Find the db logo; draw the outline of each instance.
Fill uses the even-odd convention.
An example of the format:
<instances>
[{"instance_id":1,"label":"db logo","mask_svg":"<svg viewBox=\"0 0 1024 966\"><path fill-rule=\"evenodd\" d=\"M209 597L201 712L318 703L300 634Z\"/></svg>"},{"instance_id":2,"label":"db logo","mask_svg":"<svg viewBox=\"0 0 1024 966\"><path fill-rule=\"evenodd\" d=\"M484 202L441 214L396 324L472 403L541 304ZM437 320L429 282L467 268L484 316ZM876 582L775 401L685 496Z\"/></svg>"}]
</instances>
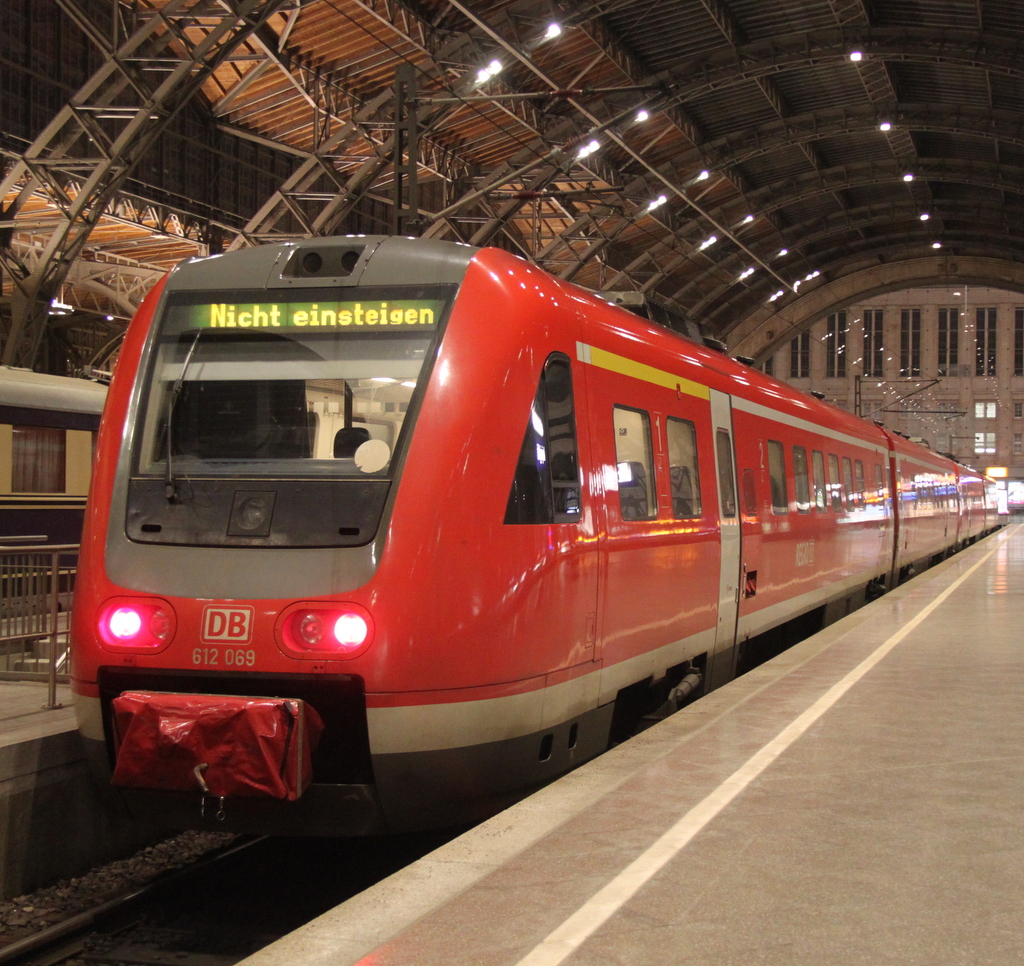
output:
<instances>
[{"instance_id":1,"label":"db logo","mask_svg":"<svg viewBox=\"0 0 1024 966\"><path fill-rule=\"evenodd\" d=\"M201 637L203 643L221 643L242 644L251 642L254 608L249 606L239 607L220 607L208 606L204 609Z\"/></svg>"}]
</instances>

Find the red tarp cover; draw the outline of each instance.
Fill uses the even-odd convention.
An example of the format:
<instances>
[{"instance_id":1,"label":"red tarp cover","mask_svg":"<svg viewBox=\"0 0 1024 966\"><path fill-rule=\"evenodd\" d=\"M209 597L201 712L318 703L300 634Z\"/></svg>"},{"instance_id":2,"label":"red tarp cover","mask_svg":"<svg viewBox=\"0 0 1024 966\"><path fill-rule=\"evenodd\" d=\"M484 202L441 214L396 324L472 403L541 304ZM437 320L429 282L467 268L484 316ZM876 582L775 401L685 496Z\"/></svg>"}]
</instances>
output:
<instances>
[{"instance_id":1,"label":"red tarp cover","mask_svg":"<svg viewBox=\"0 0 1024 966\"><path fill-rule=\"evenodd\" d=\"M315 709L298 699L165 693L133 691L124 693L112 701L116 763L111 783L118 786L176 791L202 791L194 769L205 764L202 775L211 796L265 796L295 801L311 783L311 756L324 727Z\"/></svg>"}]
</instances>

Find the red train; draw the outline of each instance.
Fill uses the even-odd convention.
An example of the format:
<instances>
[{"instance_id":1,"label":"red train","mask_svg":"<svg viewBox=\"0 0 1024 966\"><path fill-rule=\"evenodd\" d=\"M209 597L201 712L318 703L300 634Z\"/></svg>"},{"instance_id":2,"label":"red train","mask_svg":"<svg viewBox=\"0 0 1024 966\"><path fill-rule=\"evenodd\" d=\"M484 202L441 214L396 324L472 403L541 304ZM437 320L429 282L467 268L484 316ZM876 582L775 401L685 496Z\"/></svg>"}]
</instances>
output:
<instances>
[{"instance_id":1,"label":"red train","mask_svg":"<svg viewBox=\"0 0 1024 966\"><path fill-rule=\"evenodd\" d=\"M727 683L750 641L802 615L830 618L917 567L974 540L998 524L982 478L957 464L610 304L501 251L418 239L349 236L270 246L182 264L147 299L129 328L101 427L73 616L73 685L81 733L135 815L172 825L340 834L402 830L480 818L604 750L637 713L681 690Z\"/></svg>"}]
</instances>

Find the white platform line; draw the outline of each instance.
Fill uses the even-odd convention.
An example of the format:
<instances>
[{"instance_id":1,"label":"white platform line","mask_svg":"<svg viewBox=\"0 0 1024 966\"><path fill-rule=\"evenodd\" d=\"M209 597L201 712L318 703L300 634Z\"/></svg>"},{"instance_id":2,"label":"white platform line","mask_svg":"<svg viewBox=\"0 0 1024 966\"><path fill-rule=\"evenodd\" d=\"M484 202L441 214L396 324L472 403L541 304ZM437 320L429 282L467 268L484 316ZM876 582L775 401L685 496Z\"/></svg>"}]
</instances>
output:
<instances>
[{"instance_id":1,"label":"white platform line","mask_svg":"<svg viewBox=\"0 0 1024 966\"><path fill-rule=\"evenodd\" d=\"M577 949L610 918L778 757L801 736L856 683L873 668L908 634L931 615L942 603L998 550L997 545L835 685L666 832L642 854L516 964L516 966L557 966ZM1000 545L1009 534L1000 536Z\"/></svg>"}]
</instances>

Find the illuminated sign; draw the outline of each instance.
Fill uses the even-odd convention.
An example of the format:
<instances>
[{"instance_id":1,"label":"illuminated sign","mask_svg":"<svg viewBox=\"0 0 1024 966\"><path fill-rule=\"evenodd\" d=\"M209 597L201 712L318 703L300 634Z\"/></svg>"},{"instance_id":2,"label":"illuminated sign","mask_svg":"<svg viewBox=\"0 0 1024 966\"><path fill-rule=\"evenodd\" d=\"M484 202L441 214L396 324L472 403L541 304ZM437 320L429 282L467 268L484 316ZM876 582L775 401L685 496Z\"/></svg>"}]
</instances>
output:
<instances>
[{"instance_id":1,"label":"illuminated sign","mask_svg":"<svg viewBox=\"0 0 1024 966\"><path fill-rule=\"evenodd\" d=\"M985 468L985 474L992 478L1008 478L1008 468L1006 467L990 466Z\"/></svg>"},{"instance_id":2,"label":"illuminated sign","mask_svg":"<svg viewBox=\"0 0 1024 966\"><path fill-rule=\"evenodd\" d=\"M438 300L412 300L324 302L310 303L216 303L191 306L189 310L189 326L193 328L260 328L361 329L365 328L422 329L435 327L444 303Z\"/></svg>"}]
</instances>

